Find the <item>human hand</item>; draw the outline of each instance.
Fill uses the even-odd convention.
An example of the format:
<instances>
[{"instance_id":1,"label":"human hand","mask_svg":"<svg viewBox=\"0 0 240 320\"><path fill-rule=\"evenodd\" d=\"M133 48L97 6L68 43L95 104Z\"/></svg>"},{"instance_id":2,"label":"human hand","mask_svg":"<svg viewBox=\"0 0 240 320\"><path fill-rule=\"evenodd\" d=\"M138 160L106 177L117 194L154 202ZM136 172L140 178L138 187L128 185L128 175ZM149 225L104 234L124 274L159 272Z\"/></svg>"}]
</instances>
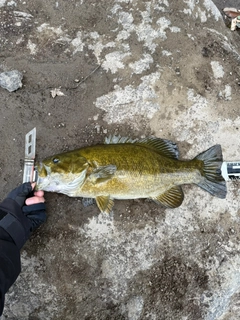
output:
<instances>
[{"instance_id":1,"label":"human hand","mask_svg":"<svg viewBox=\"0 0 240 320\"><path fill-rule=\"evenodd\" d=\"M26 205L22 207L23 212L27 218L31 221L32 225L32 227L31 231L33 231L37 229L40 225L46 221L46 213L44 193L44 192L40 190L38 191L34 191L32 196L28 198L26 198L25 203ZM31 186L32 190L34 190L36 183L32 183Z\"/></svg>"},{"instance_id":2,"label":"human hand","mask_svg":"<svg viewBox=\"0 0 240 320\"><path fill-rule=\"evenodd\" d=\"M33 192L33 191L35 187L36 183L32 183L28 182L24 183L10 192L7 197L7 199L11 199L15 201L21 208L26 217L31 221L32 225L30 231L33 231L39 227L42 223L46 221L46 219L44 192L42 191L37 191Z\"/></svg>"},{"instance_id":3,"label":"human hand","mask_svg":"<svg viewBox=\"0 0 240 320\"><path fill-rule=\"evenodd\" d=\"M0 220L0 226L8 232L15 242L20 249L29 237L30 233L39 227L43 223L46 221L46 210L44 202L45 200L43 191L39 191L33 192L35 185L28 182L21 185L10 192L6 198L0 204L0 215L2 216L2 220Z\"/></svg>"},{"instance_id":4,"label":"human hand","mask_svg":"<svg viewBox=\"0 0 240 320\"><path fill-rule=\"evenodd\" d=\"M44 196L44 192L40 190L38 191L34 191L33 196L26 199L25 204L29 206L30 205L41 203L44 203L45 201ZM36 185L36 183L32 183L31 185L33 191Z\"/></svg>"}]
</instances>

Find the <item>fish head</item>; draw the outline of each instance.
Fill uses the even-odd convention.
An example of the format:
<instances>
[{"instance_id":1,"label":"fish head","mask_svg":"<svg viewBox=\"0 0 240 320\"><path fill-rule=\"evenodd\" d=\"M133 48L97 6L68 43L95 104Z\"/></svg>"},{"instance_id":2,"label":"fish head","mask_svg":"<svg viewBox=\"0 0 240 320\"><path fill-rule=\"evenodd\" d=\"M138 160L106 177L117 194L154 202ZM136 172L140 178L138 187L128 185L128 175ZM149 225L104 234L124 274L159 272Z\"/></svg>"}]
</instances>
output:
<instances>
[{"instance_id":1,"label":"fish head","mask_svg":"<svg viewBox=\"0 0 240 320\"><path fill-rule=\"evenodd\" d=\"M36 190L42 190L46 191L62 193L66 194L70 196L74 196L75 192L79 189L85 180L88 167L89 166L87 160L78 153L80 152L73 151L55 155L47 158L40 162L36 164L37 178Z\"/></svg>"}]
</instances>

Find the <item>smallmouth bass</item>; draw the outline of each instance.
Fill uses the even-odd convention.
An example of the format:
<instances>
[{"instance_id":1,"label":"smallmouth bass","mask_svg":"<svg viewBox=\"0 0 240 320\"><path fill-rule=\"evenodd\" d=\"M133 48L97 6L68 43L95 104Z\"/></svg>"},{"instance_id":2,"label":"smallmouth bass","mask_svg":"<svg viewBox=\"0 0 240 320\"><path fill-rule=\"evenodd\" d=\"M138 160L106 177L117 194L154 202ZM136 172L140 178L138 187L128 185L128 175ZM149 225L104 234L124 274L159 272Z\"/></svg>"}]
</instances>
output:
<instances>
[{"instance_id":1,"label":"smallmouth bass","mask_svg":"<svg viewBox=\"0 0 240 320\"><path fill-rule=\"evenodd\" d=\"M194 183L214 196L225 199L227 193L226 184L221 174L222 156L221 145L216 145L190 160L178 160L178 150L176 144L168 140L153 137L133 140L127 137L111 136L105 139L105 144L85 147L49 157L37 164L38 177L36 189L41 190L66 194L71 197L79 197L94 198L101 212L111 212L115 199L126 199L149 198L166 207L175 208L181 205L184 197L181 185Z\"/></svg>"}]
</instances>

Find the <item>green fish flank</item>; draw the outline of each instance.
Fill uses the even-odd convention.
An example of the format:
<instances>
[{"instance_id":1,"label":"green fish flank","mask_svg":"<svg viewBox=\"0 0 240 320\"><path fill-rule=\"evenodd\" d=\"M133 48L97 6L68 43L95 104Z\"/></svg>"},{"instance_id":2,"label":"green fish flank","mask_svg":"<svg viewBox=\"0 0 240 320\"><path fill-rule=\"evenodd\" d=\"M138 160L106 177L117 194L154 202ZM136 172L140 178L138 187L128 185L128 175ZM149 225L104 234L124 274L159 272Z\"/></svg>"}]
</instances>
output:
<instances>
[{"instance_id":1,"label":"green fish flank","mask_svg":"<svg viewBox=\"0 0 240 320\"><path fill-rule=\"evenodd\" d=\"M171 141L152 137L143 139L133 140L129 138L112 136L106 139L104 144L86 147L57 155L47 158L37 165L38 174L37 189L52 192L62 193L72 197L78 197L95 198L100 211L109 213L112 209L115 199L126 199L149 198L166 207L175 208L181 205L184 197L181 185L188 184L196 184L213 195L222 198L226 198L226 184L221 175L222 154L220 145L216 145L189 161L178 161L178 150L176 144Z\"/></svg>"}]
</instances>

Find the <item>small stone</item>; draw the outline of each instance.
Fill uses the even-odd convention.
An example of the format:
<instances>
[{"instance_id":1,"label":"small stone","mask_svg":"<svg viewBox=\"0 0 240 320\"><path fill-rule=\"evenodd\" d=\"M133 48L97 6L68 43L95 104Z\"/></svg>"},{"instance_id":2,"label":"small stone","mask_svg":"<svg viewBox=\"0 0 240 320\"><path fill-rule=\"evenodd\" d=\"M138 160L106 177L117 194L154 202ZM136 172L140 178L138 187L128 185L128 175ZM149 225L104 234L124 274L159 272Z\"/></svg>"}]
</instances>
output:
<instances>
[{"instance_id":1,"label":"small stone","mask_svg":"<svg viewBox=\"0 0 240 320\"><path fill-rule=\"evenodd\" d=\"M22 73L17 70L11 70L13 71L9 71L0 73L0 86L5 89L6 89L10 92L16 91L18 89L22 87L22 83L21 81L23 77Z\"/></svg>"},{"instance_id":2,"label":"small stone","mask_svg":"<svg viewBox=\"0 0 240 320\"><path fill-rule=\"evenodd\" d=\"M178 66L175 70L177 76L180 76L181 74L180 68Z\"/></svg>"},{"instance_id":3,"label":"small stone","mask_svg":"<svg viewBox=\"0 0 240 320\"><path fill-rule=\"evenodd\" d=\"M92 198L83 198L82 201L83 206L86 207L90 206L94 204L94 199Z\"/></svg>"},{"instance_id":4,"label":"small stone","mask_svg":"<svg viewBox=\"0 0 240 320\"><path fill-rule=\"evenodd\" d=\"M52 90L50 90L50 91L52 98L55 98L57 96L67 96L61 91L60 90L61 86L60 88L55 88Z\"/></svg>"},{"instance_id":5,"label":"small stone","mask_svg":"<svg viewBox=\"0 0 240 320\"><path fill-rule=\"evenodd\" d=\"M100 132L100 127L101 129L100 125L97 124L95 127L97 131L98 135Z\"/></svg>"},{"instance_id":6,"label":"small stone","mask_svg":"<svg viewBox=\"0 0 240 320\"><path fill-rule=\"evenodd\" d=\"M209 57L211 55L211 51L206 47L203 47L202 50L202 56L205 57Z\"/></svg>"}]
</instances>

